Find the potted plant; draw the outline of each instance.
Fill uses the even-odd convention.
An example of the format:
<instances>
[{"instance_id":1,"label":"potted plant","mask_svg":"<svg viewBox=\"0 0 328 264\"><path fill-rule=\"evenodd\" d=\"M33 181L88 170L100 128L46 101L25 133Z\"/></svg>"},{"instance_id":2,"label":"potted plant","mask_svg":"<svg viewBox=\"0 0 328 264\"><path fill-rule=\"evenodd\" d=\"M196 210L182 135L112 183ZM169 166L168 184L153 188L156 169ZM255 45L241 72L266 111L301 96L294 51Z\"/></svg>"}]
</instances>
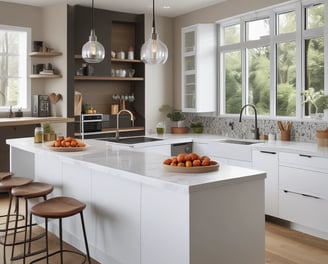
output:
<instances>
[{"instance_id":1,"label":"potted plant","mask_svg":"<svg viewBox=\"0 0 328 264\"><path fill-rule=\"evenodd\" d=\"M190 126L191 130L192 128L193 133L203 133L203 131L204 127L202 122L192 122Z\"/></svg>"},{"instance_id":2,"label":"potted plant","mask_svg":"<svg viewBox=\"0 0 328 264\"><path fill-rule=\"evenodd\" d=\"M49 123L46 123L44 124L43 125L44 141L52 141L56 140L56 136L55 132L53 128Z\"/></svg>"},{"instance_id":3,"label":"potted plant","mask_svg":"<svg viewBox=\"0 0 328 264\"><path fill-rule=\"evenodd\" d=\"M173 125L171 127L171 133L176 134L188 133L188 127L185 127L184 122L185 118L184 114L180 111L178 110L174 110L171 106L167 105L163 105L160 109L159 107L159 111L165 113L168 118L173 122Z\"/></svg>"}]
</instances>

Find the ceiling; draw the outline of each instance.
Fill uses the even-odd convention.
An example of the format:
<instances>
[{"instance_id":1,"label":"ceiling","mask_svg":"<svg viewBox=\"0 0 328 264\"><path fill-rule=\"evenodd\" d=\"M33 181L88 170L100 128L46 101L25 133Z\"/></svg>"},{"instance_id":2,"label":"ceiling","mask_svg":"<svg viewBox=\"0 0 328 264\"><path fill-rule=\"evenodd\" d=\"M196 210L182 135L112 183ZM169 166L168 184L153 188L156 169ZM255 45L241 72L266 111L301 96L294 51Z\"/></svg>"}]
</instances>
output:
<instances>
[{"instance_id":1,"label":"ceiling","mask_svg":"<svg viewBox=\"0 0 328 264\"><path fill-rule=\"evenodd\" d=\"M175 17L181 15L186 14L195 10L199 9L227 1L228 0L155 0L155 14L168 17ZM96 8L106 9L116 11L131 13L141 14L148 13L152 13L152 0L133 0L135 1L127 0L94 0L94 4ZM76 5L91 6L92 0L4 0L7 2L12 3L16 3L35 6L41 6L39 7L56 4L63 3L72 5Z\"/></svg>"}]
</instances>

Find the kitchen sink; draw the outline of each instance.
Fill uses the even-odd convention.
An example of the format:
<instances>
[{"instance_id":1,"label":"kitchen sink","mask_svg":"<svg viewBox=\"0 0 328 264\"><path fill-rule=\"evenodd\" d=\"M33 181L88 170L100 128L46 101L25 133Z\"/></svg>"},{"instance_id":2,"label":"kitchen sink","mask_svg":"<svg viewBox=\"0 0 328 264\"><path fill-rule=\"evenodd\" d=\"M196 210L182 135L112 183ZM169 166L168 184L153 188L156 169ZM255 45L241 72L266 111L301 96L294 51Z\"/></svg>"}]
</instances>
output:
<instances>
[{"instance_id":1,"label":"kitchen sink","mask_svg":"<svg viewBox=\"0 0 328 264\"><path fill-rule=\"evenodd\" d=\"M218 142L223 143L237 144L244 145L250 145L260 143L259 141L249 141L239 140L227 139L225 140L221 140Z\"/></svg>"},{"instance_id":2,"label":"kitchen sink","mask_svg":"<svg viewBox=\"0 0 328 264\"><path fill-rule=\"evenodd\" d=\"M130 144L146 143L148 142L159 141L163 139L148 137L142 137L138 136L138 137L125 137L117 139L115 138L99 138L99 140L101 140L115 143Z\"/></svg>"}]
</instances>

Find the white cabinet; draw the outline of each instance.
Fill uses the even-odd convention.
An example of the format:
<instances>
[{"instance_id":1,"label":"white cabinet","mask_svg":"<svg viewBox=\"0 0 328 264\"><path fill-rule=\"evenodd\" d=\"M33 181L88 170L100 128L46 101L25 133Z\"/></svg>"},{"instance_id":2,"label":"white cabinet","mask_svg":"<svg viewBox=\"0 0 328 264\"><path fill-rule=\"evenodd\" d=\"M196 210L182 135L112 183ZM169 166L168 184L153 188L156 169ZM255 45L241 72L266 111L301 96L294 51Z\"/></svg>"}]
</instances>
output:
<instances>
[{"instance_id":1,"label":"white cabinet","mask_svg":"<svg viewBox=\"0 0 328 264\"><path fill-rule=\"evenodd\" d=\"M252 164L254 169L262 170L266 172L267 176L265 180L265 214L277 217L278 215L278 182L279 178L278 169L278 153L274 151L268 150L252 150Z\"/></svg>"},{"instance_id":2,"label":"white cabinet","mask_svg":"<svg viewBox=\"0 0 328 264\"><path fill-rule=\"evenodd\" d=\"M235 144L222 142L220 141L216 141L214 142L209 142L208 147L208 155L213 159L220 163L249 168L252 168L252 152L251 145Z\"/></svg>"},{"instance_id":3,"label":"white cabinet","mask_svg":"<svg viewBox=\"0 0 328 264\"><path fill-rule=\"evenodd\" d=\"M212 112L216 111L216 78L217 74L216 65L216 28L215 24L198 24L186 28L182 28L182 112Z\"/></svg>"},{"instance_id":4,"label":"white cabinet","mask_svg":"<svg viewBox=\"0 0 328 264\"><path fill-rule=\"evenodd\" d=\"M279 153L279 217L304 226L320 231L328 232L328 188L327 190L328 182L328 160L324 158L292 153Z\"/></svg>"}]
</instances>

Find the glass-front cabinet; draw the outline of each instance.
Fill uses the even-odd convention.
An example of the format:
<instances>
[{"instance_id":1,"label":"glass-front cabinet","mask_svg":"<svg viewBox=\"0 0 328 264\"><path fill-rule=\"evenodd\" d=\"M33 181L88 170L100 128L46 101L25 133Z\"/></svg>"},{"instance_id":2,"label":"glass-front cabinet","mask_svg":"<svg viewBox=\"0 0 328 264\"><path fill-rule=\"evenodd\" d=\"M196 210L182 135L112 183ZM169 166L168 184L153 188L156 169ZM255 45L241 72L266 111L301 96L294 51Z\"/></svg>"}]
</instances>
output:
<instances>
[{"instance_id":1,"label":"glass-front cabinet","mask_svg":"<svg viewBox=\"0 0 328 264\"><path fill-rule=\"evenodd\" d=\"M216 51L215 47L216 41L216 37L215 24L199 24L191 26L182 29L182 112L212 112L216 111L216 98L215 94L216 80Z\"/></svg>"}]
</instances>

